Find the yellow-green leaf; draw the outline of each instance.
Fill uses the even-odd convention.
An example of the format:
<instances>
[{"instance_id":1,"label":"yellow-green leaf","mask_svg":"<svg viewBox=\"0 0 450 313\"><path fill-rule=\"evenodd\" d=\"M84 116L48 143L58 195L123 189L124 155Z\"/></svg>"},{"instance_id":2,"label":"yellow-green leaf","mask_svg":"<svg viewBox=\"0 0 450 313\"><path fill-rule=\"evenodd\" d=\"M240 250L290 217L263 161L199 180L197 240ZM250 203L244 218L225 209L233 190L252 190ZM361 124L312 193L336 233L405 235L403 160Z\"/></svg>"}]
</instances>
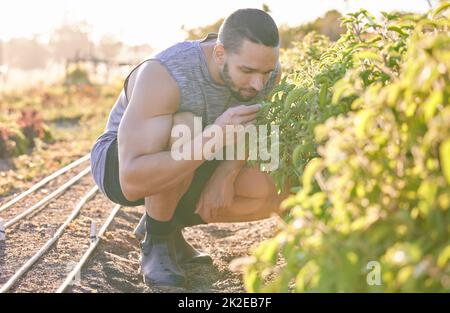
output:
<instances>
[{"instance_id":1,"label":"yellow-green leaf","mask_svg":"<svg viewBox=\"0 0 450 313\"><path fill-rule=\"evenodd\" d=\"M432 93L423 105L424 107L424 116L426 121L427 121L433 117L439 105L442 104L443 100L442 93L438 91L437 91L433 93Z\"/></svg>"},{"instance_id":2,"label":"yellow-green leaf","mask_svg":"<svg viewBox=\"0 0 450 313\"><path fill-rule=\"evenodd\" d=\"M322 159L318 158L313 158L313 159L309 161L305 168L305 170L303 174L303 187L310 192L313 179L313 177L322 167L323 162Z\"/></svg>"},{"instance_id":3,"label":"yellow-green leaf","mask_svg":"<svg viewBox=\"0 0 450 313\"><path fill-rule=\"evenodd\" d=\"M382 59L380 55L375 53L376 52L368 51L361 51L356 53L352 56L356 59L354 60L368 60L381 62L382 60Z\"/></svg>"},{"instance_id":4,"label":"yellow-green leaf","mask_svg":"<svg viewBox=\"0 0 450 313\"><path fill-rule=\"evenodd\" d=\"M449 185L450 183L450 137L440 144L440 157L441 167L444 175Z\"/></svg>"},{"instance_id":5,"label":"yellow-green leaf","mask_svg":"<svg viewBox=\"0 0 450 313\"><path fill-rule=\"evenodd\" d=\"M289 92L286 98L284 107L286 109L290 108L290 105L300 98L304 93L305 91L305 89L301 88L295 88Z\"/></svg>"},{"instance_id":6,"label":"yellow-green leaf","mask_svg":"<svg viewBox=\"0 0 450 313\"><path fill-rule=\"evenodd\" d=\"M293 164L296 166L299 162L301 153L303 152L304 147L303 145L299 145L294 149L292 158L293 160Z\"/></svg>"},{"instance_id":7,"label":"yellow-green leaf","mask_svg":"<svg viewBox=\"0 0 450 313\"><path fill-rule=\"evenodd\" d=\"M408 35L400 28L396 26L389 26L387 29L391 31L397 32L399 34L403 36L404 36Z\"/></svg>"},{"instance_id":8,"label":"yellow-green leaf","mask_svg":"<svg viewBox=\"0 0 450 313\"><path fill-rule=\"evenodd\" d=\"M444 3L435 9L432 15L433 15L433 19L434 18L439 14L445 10L450 7L450 2L444 2Z\"/></svg>"},{"instance_id":9,"label":"yellow-green leaf","mask_svg":"<svg viewBox=\"0 0 450 313\"><path fill-rule=\"evenodd\" d=\"M447 266L450 259L450 245L447 245L444 249L440 254L437 261L437 265L442 268L444 268Z\"/></svg>"}]
</instances>

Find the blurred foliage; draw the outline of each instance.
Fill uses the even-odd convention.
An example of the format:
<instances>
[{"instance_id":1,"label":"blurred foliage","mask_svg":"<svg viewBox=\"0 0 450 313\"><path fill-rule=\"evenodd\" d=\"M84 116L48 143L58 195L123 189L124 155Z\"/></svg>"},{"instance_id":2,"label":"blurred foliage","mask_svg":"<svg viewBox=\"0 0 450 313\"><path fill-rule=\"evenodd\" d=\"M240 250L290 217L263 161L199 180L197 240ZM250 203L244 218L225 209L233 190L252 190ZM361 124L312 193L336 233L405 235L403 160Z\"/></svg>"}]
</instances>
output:
<instances>
[{"instance_id":1,"label":"blurred foliage","mask_svg":"<svg viewBox=\"0 0 450 313\"><path fill-rule=\"evenodd\" d=\"M244 275L247 291L328 291L340 292L403 291L450 291L450 127L450 35L449 2L442 2L439 7L423 15L383 13L384 18L378 22L366 9L347 15L341 20L348 30L335 44L322 35L310 34L286 55L290 66L280 85L274 91L270 102L266 102L259 122L280 124L280 168L272 174L282 190L284 180L290 180L294 194L281 204L288 214L280 233L274 238L264 242L253 251L253 258ZM379 264L380 284L369 284L373 264ZM283 258L285 266L278 267L279 257Z\"/></svg>"},{"instance_id":2,"label":"blurred foliage","mask_svg":"<svg viewBox=\"0 0 450 313\"><path fill-rule=\"evenodd\" d=\"M37 138L48 142L52 140L51 134L47 126L43 124L39 112L30 108L20 110L20 116L15 123L0 123L0 158L3 158L15 156L26 153L32 148L35 146L35 138Z\"/></svg>"},{"instance_id":3,"label":"blurred foliage","mask_svg":"<svg viewBox=\"0 0 450 313\"><path fill-rule=\"evenodd\" d=\"M7 58L3 60L0 54L0 65L7 63L11 67L19 68L25 70L31 70L45 68L47 65L51 53L48 47L39 41L39 36L35 35L32 39L24 38L11 38L5 45L5 50ZM3 53L3 43L0 41L0 53Z\"/></svg>"},{"instance_id":4,"label":"blurred foliage","mask_svg":"<svg viewBox=\"0 0 450 313\"><path fill-rule=\"evenodd\" d=\"M311 32L315 32L323 35L329 38L330 40L335 41L339 38L341 34L345 33L345 27L341 25L340 20L342 16L337 10L331 10L326 12L324 16L318 18L312 22L293 27L286 25L280 25L279 30L281 43L280 47L284 49L290 48L294 46L296 42L302 41L306 35Z\"/></svg>"},{"instance_id":5,"label":"blurred foliage","mask_svg":"<svg viewBox=\"0 0 450 313\"><path fill-rule=\"evenodd\" d=\"M123 85L123 80L119 79L114 84L102 86L96 85L83 85L79 88L75 87L68 93L63 81L49 86L22 90L16 90L0 93L0 198L9 194L28 187L31 181L41 179L59 168L88 153L96 139L104 130L111 107L118 96Z\"/></svg>"},{"instance_id":6,"label":"blurred foliage","mask_svg":"<svg viewBox=\"0 0 450 313\"><path fill-rule=\"evenodd\" d=\"M211 24L205 26L189 29L188 29L183 26L182 28L186 33L186 40L195 40L204 38L208 33L218 33L220 27L224 20L223 18L222 18Z\"/></svg>"},{"instance_id":7,"label":"blurred foliage","mask_svg":"<svg viewBox=\"0 0 450 313\"><path fill-rule=\"evenodd\" d=\"M101 36L97 42L92 40L92 34L93 26L84 21L66 22L56 27L50 34L45 34L35 33L31 38L17 37L13 37L4 41L0 40L0 65L6 64L8 69L36 70L40 69L46 71L50 69L56 64L62 64L69 60L85 59L111 61L115 61L132 64L140 61L144 56L148 56L153 52L153 48L149 44L135 45L129 45L114 36L106 34Z\"/></svg>"},{"instance_id":8,"label":"blurred foliage","mask_svg":"<svg viewBox=\"0 0 450 313\"><path fill-rule=\"evenodd\" d=\"M324 16L318 18L312 22L293 27L286 25L281 25L279 28L280 42L280 48L286 49L292 47L296 41L301 41L308 33L313 31L326 36L332 40L337 40L341 34L345 32L345 27L341 26L340 22L341 14L335 10L327 11ZM207 33L213 32L217 33L224 19L223 18L211 24L201 27L189 29L182 28L186 33L186 40L193 40L200 39L206 36ZM264 10L270 12L270 8L266 6Z\"/></svg>"},{"instance_id":9,"label":"blurred foliage","mask_svg":"<svg viewBox=\"0 0 450 313\"><path fill-rule=\"evenodd\" d=\"M66 78L64 83L67 85L90 85L91 83L88 71L87 71L82 67L78 65L77 65L67 71Z\"/></svg>"}]
</instances>

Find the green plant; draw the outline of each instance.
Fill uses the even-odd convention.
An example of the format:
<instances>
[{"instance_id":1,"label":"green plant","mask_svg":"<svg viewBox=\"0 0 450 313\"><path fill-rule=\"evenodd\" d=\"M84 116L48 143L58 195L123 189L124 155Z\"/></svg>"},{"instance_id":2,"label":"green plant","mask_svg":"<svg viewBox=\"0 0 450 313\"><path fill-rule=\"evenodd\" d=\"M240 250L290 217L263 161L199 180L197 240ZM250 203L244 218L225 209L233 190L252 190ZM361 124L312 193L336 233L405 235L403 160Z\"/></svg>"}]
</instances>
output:
<instances>
[{"instance_id":1,"label":"green plant","mask_svg":"<svg viewBox=\"0 0 450 313\"><path fill-rule=\"evenodd\" d=\"M284 80L265 109L263 120L268 123L280 123L280 130L282 167L273 173L278 183L287 177L294 183L296 193L283 202L283 208L291 212L277 237L261 244L254 252L254 262L245 270L245 282L248 291L448 291L450 287L450 269L448 262L450 255L450 104L450 22L446 11L450 4L446 2L426 15L399 15L384 13L384 21L379 23L364 9L342 19L349 31L336 43L313 54L304 52L312 50L307 47L302 48L302 62ZM372 261L379 262L381 273L381 284L371 285L367 283L368 265ZM276 267L280 255L285 259L285 267Z\"/></svg>"}]
</instances>

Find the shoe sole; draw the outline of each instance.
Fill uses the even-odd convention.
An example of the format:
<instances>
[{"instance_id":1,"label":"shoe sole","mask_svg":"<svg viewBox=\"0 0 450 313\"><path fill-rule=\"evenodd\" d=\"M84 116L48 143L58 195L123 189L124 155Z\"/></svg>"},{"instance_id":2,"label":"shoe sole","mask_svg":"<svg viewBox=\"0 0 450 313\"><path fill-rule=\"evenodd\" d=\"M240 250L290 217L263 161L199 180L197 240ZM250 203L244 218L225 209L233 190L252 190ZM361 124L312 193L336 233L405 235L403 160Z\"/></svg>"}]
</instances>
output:
<instances>
[{"instance_id":1,"label":"shoe sole","mask_svg":"<svg viewBox=\"0 0 450 313\"><path fill-rule=\"evenodd\" d=\"M184 282L181 284L168 284L159 282L151 281L153 280L146 278L143 274L143 282L149 287L163 289L178 288L182 289L186 289L187 284L188 283Z\"/></svg>"}]
</instances>

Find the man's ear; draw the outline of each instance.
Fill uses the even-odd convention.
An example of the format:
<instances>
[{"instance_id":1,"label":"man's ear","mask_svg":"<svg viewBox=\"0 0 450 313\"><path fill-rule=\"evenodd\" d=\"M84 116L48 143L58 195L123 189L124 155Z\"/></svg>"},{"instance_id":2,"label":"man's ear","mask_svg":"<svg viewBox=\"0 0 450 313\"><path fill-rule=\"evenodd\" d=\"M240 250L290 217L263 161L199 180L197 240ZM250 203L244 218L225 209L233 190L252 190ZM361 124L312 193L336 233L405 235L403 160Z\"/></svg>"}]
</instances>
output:
<instances>
[{"instance_id":1,"label":"man's ear","mask_svg":"<svg viewBox=\"0 0 450 313\"><path fill-rule=\"evenodd\" d=\"M223 66L225 62L225 50L223 44L219 42L218 41L214 47L213 54L215 60L218 65Z\"/></svg>"}]
</instances>

